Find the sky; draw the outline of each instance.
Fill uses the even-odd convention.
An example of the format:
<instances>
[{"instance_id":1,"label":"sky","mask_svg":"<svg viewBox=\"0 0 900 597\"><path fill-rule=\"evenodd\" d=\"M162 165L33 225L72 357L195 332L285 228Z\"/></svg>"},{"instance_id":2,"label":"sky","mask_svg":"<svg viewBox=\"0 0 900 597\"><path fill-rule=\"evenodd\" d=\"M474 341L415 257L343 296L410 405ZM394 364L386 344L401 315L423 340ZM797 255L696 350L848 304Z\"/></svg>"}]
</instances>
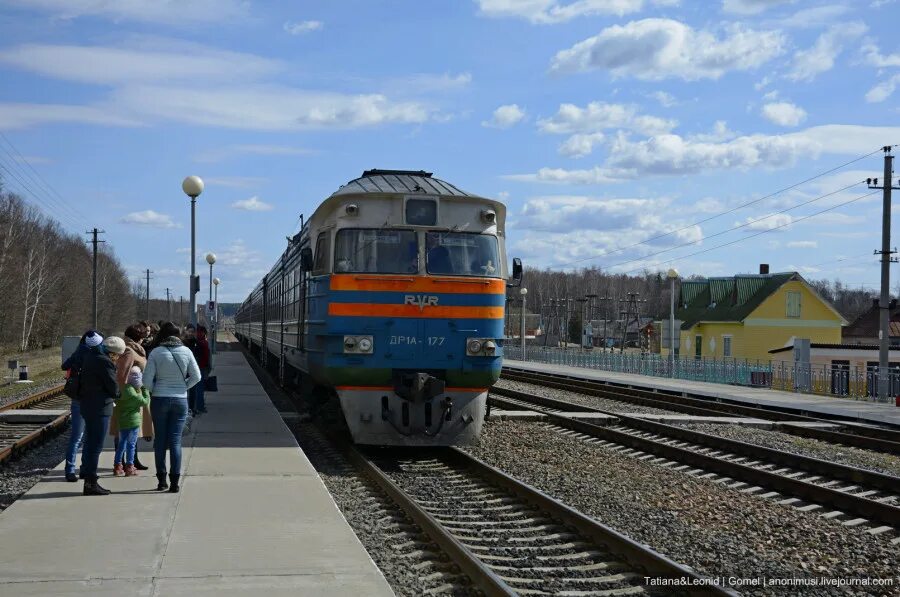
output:
<instances>
[{"instance_id":1,"label":"sky","mask_svg":"<svg viewBox=\"0 0 900 597\"><path fill-rule=\"evenodd\" d=\"M0 4L0 170L6 186L45 210L74 234L98 227L134 281L152 269L151 296L188 295L190 208L180 184L186 175L201 175L207 186L197 202L197 246L201 288L207 289L206 251L214 251L222 302L241 301L280 255L303 214L309 216L321 200L368 168L425 169L465 190L507 203L508 253L533 267L567 269L595 266L625 274L677 268L682 275L716 276L758 272L758 264L874 290L880 278L874 250L880 247L881 192L867 189L866 177L883 177L882 146L900 143L900 1L819 2L783 0L341 0L294 2L227 0L3 0Z\"/></svg>"}]
</instances>

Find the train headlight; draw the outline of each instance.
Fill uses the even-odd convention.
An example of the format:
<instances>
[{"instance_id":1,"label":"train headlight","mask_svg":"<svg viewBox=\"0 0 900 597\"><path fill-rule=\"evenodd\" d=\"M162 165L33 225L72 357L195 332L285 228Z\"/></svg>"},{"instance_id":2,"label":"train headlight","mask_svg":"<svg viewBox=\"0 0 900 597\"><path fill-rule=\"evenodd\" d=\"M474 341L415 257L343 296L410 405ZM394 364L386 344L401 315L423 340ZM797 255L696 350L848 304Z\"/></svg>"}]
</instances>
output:
<instances>
[{"instance_id":1,"label":"train headlight","mask_svg":"<svg viewBox=\"0 0 900 597\"><path fill-rule=\"evenodd\" d=\"M496 343L492 340L486 340L483 345L483 349L486 354L493 355L496 349Z\"/></svg>"},{"instance_id":2,"label":"train headlight","mask_svg":"<svg viewBox=\"0 0 900 597\"><path fill-rule=\"evenodd\" d=\"M482 341L478 339L470 339L467 343L467 353L471 355L476 355L480 353L482 349L483 345Z\"/></svg>"},{"instance_id":3,"label":"train headlight","mask_svg":"<svg viewBox=\"0 0 900 597\"><path fill-rule=\"evenodd\" d=\"M352 336L344 336L344 352L355 352L357 347L358 342L356 338Z\"/></svg>"},{"instance_id":4,"label":"train headlight","mask_svg":"<svg viewBox=\"0 0 900 597\"><path fill-rule=\"evenodd\" d=\"M351 336L344 336L343 343L343 352L353 354L371 354L374 347L373 336Z\"/></svg>"}]
</instances>

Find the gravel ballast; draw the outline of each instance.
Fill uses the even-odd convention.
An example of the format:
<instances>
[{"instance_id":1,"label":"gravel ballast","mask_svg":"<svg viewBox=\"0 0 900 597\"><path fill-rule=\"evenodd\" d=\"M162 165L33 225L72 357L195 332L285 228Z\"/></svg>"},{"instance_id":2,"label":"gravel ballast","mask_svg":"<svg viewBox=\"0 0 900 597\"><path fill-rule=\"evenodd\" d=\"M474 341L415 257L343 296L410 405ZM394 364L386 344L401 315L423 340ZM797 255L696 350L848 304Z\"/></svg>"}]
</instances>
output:
<instances>
[{"instance_id":1,"label":"gravel ballast","mask_svg":"<svg viewBox=\"0 0 900 597\"><path fill-rule=\"evenodd\" d=\"M689 424L686 428L717 436L818 459L861 468L900 477L900 457L894 455L841 445L832 444L815 439L802 437L774 430L769 430L744 426L712 424Z\"/></svg>"},{"instance_id":2,"label":"gravel ballast","mask_svg":"<svg viewBox=\"0 0 900 597\"><path fill-rule=\"evenodd\" d=\"M537 395L544 397L556 399L593 408L616 413L667 414L679 414L674 411L639 405L578 393L568 390L564 390L516 381L505 380L501 378L494 386Z\"/></svg>"},{"instance_id":3,"label":"gravel ballast","mask_svg":"<svg viewBox=\"0 0 900 597\"><path fill-rule=\"evenodd\" d=\"M4 406L30 396L59 385L65 381L61 373L59 377L30 384L21 384L11 390L11 394L0 397L0 406Z\"/></svg>"},{"instance_id":4,"label":"gravel ballast","mask_svg":"<svg viewBox=\"0 0 900 597\"><path fill-rule=\"evenodd\" d=\"M29 490L50 470L54 468L64 460L70 433L70 426L66 425L60 433L50 438L42 444L27 451L19 458L0 466L0 511L6 509L18 498Z\"/></svg>"},{"instance_id":5,"label":"gravel ballast","mask_svg":"<svg viewBox=\"0 0 900 597\"><path fill-rule=\"evenodd\" d=\"M862 531L753 496L636 459L558 433L540 424L511 421L491 421L478 443L467 449L474 455L633 538L706 575L749 579L832 578L894 578L900 561L888 537L872 537ZM734 586L747 595L783 595L787 594L848 595L847 587L804 587L795 589ZM852 589L849 594L891 594L887 591L869 588Z\"/></svg>"}]
</instances>

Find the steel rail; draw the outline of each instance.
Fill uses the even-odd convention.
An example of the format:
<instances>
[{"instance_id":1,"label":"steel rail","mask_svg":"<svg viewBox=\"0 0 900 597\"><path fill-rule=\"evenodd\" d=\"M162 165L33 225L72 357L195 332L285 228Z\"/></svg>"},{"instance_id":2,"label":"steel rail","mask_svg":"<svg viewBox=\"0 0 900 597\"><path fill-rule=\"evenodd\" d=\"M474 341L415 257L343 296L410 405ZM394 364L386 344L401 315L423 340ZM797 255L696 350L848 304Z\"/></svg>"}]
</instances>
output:
<instances>
[{"instance_id":1,"label":"steel rail","mask_svg":"<svg viewBox=\"0 0 900 597\"><path fill-rule=\"evenodd\" d=\"M616 417L625 425L639 424L639 429L669 436L671 431L697 433L663 424L641 420L595 409L591 410L571 403L493 387L492 392L506 392L509 397L526 402L555 424L595 437L721 474L734 479L766 487L816 503L829 505L871 520L875 520L900 528L900 508L876 501L764 470L623 432L593 423L562 415L548 409L558 409L563 404L569 412L577 410L607 414ZM494 403L512 407L517 403L494 398ZM895 491L897 486L895 481L891 489ZM798 469L802 461L797 460Z\"/></svg>"},{"instance_id":2,"label":"steel rail","mask_svg":"<svg viewBox=\"0 0 900 597\"><path fill-rule=\"evenodd\" d=\"M17 409L27 408L42 401L60 396L63 392L64 385L60 385L49 388L39 392L0 406L0 412Z\"/></svg>"},{"instance_id":3,"label":"steel rail","mask_svg":"<svg viewBox=\"0 0 900 597\"><path fill-rule=\"evenodd\" d=\"M853 427L854 433L813 428L789 424L799 422L814 422L836 424L832 419L814 417L800 413L792 414L786 411L735 403L724 399L690 397L664 390L654 391L592 380L572 378L568 376L514 369L505 367L501 378L587 394L619 401L697 415L720 415L726 413L785 422L784 432L829 442L900 455L900 433L893 430L874 427Z\"/></svg>"}]
</instances>

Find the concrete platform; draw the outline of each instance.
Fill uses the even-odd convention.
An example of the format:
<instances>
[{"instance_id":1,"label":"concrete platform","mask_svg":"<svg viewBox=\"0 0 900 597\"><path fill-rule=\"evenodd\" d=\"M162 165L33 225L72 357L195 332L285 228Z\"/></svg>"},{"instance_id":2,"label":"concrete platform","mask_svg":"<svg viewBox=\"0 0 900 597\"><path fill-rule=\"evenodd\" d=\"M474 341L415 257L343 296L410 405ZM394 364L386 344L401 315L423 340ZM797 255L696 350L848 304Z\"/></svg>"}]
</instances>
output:
<instances>
[{"instance_id":1,"label":"concrete platform","mask_svg":"<svg viewBox=\"0 0 900 597\"><path fill-rule=\"evenodd\" d=\"M111 478L112 452L106 449L101 457L101 484L115 492L107 497L83 497L80 483L65 483L61 465L0 515L0 531L5 549L0 550L0 596L92 595L209 596L393 595L392 591L337 508L330 495L266 395L240 351L218 353L216 371L220 392L206 394L209 413L195 419L191 433L184 436L183 485L181 494L157 493L150 446L139 439L142 460L152 467L138 478Z\"/></svg>"},{"instance_id":2,"label":"concrete platform","mask_svg":"<svg viewBox=\"0 0 900 597\"><path fill-rule=\"evenodd\" d=\"M9 423L39 423L50 422L63 415L67 415L71 411L65 410L33 409L13 409L0 412L0 422Z\"/></svg>"},{"instance_id":3,"label":"concrete platform","mask_svg":"<svg viewBox=\"0 0 900 597\"><path fill-rule=\"evenodd\" d=\"M504 359L505 366L540 372L561 374L652 390L656 389L770 408L776 408L808 415L888 425L900 429L900 407L890 404L764 389L648 376L604 371L578 367Z\"/></svg>"}]
</instances>

